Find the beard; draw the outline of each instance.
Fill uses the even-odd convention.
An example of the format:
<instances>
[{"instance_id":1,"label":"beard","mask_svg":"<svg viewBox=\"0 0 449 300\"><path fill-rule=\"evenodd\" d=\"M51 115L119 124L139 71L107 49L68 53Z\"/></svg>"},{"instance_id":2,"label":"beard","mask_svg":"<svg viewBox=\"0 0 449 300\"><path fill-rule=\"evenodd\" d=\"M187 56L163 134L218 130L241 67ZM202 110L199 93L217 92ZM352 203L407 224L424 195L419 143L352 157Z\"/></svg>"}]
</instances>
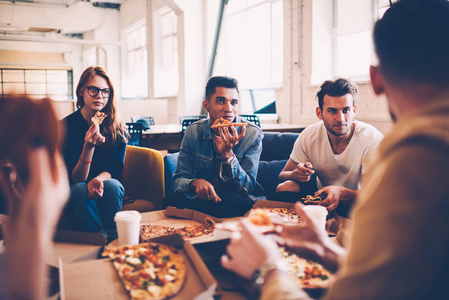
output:
<instances>
[{"instance_id":1,"label":"beard","mask_svg":"<svg viewBox=\"0 0 449 300\"><path fill-rule=\"evenodd\" d=\"M351 128L352 124L351 126L347 126L346 130L343 131L345 132L337 132L332 129L332 127L326 124L325 125L325 126L328 132L330 132L332 135L337 136L343 136L347 134Z\"/></svg>"}]
</instances>

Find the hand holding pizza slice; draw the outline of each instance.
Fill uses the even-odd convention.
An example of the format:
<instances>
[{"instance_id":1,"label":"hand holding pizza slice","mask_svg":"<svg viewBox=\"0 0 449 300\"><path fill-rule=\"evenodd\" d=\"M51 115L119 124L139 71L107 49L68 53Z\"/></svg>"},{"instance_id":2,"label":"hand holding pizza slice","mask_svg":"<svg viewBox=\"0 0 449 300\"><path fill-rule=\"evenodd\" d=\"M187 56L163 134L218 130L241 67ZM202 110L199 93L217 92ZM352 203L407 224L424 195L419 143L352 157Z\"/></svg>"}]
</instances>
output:
<instances>
[{"instance_id":1,"label":"hand holding pizza slice","mask_svg":"<svg viewBox=\"0 0 449 300\"><path fill-rule=\"evenodd\" d=\"M92 123L99 126L101 125L103 121L107 116L105 113L98 111L97 111L95 115L91 118Z\"/></svg>"},{"instance_id":2,"label":"hand holding pizza slice","mask_svg":"<svg viewBox=\"0 0 449 300\"><path fill-rule=\"evenodd\" d=\"M215 120L215 121L211 127L212 128L219 128L235 126L236 127L243 127L247 126L247 123L234 123L230 122L227 120L223 118L219 118Z\"/></svg>"}]
</instances>

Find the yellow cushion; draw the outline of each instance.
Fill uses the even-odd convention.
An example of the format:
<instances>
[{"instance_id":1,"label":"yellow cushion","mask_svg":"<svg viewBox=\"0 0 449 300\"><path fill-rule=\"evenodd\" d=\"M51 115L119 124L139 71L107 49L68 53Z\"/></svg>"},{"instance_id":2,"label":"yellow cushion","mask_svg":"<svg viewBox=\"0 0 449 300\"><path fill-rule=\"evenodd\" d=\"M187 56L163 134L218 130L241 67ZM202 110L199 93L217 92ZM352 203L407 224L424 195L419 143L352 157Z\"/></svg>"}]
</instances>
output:
<instances>
[{"instance_id":1,"label":"yellow cushion","mask_svg":"<svg viewBox=\"0 0 449 300\"><path fill-rule=\"evenodd\" d=\"M155 210L155 204L147 200L141 199L137 199L131 203L124 204L122 207L122 210L136 210L140 212L144 212L153 211Z\"/></svg>"},{"instance_id":2,"label":"yellow cushion","mask_svg":"<svg viewBox=\"0 0 449 300\"><path fill-rule=\"evenodd\" d=\"M165 196L164 177L164 167L162 154L156 150L144 147L130 146L128 145L126 149L124 165L122 176L122 182L125 188L125 197L134 197L138 199L133 203L127 204L123 206L123 210L134 209L128 207L137 207L137 210L141 209L145 211L157 210L162 208L162 201ZM147 203L141 201L151 202Z\"/></svg>"}]
</instances>

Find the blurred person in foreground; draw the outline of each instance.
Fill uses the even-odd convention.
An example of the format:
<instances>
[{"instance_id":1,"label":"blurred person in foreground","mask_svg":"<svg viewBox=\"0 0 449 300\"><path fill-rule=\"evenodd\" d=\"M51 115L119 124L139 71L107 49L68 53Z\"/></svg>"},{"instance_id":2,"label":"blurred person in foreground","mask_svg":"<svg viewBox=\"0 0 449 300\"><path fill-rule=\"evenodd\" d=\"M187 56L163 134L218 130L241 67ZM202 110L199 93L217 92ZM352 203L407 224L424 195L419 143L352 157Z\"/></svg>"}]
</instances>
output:
<instances>
[{"instance_id":1,"label":"blurred person in foreground","mask_svg":"<svg viewBox=\"0 0 449 300\"><path fill-rule=\"evenodd\" d=\"M393 4L376 24L373 33L375 49L379 60L378 65L370 68L371 84L376 95L384 94L387 98L391 115L396 124L381 143L364 179L359 202L354 212L354 229L346 258L346 251L330 241L327 235L316 230L315 222L307 217L297 203L298 212L305 218L305 223L292 226L284 226L280 234L273 236L278 242L298 254L318 262L334 272L339 271L325 298L330 299L449 299L449 290L446 285L449 280L449 184L449 56L449 0L402 0ZM243 225L242 238L232 240L228 249L229 257L223 257L223 265L248 279L255 269L263 268L265 277L261 295L263 299L307 299L307 294L276 267L279 257L274 241L255 232L250 225Z\"/></svg>"},{"instance_id":2,"label":"blurred person in foreground","mask_svg":"<svg viewBox=\"0 0 449 300\"><path fill-rule=\"evenodd\" d=\"M77 100L76 105L78 110L63 119L63 123L65 127L65 138L62 149L65 162L68 170L71 187L71 195L60 227L68 226L68 229L90 232L102 233L110 240L116 239L117 235L114 219L115 213L121 210L124 194L124 187L120 181L123 168L127 141L124 123L120 118L117 109L117 102L114 96L114 90L111 80L103 68L97 66L87 68L81 76L76 91ZM102 123L98 124L91 119L100 111L106 115Z\"/></svg>"},{"instance_id":3,"label":"blurred person in foreground","mask_svg":"<svg viewBox=\"0 0 449 300\"><path fill-rule=\"evenodd\" d=\"M5 141L0 148L0 187L6 201L7 217L3 216L0 221L5 242L5 251L0 256L0 299L46 299L48 292L48 276L49 268L47 264L52 252L54 230L62 209L68 198L69 188L67 173L58 151L60 144L60 134L59 125L54 111L49 100L34 101L25 96L14 96L0 99L0 140Z\"/></svg>"}]
</instances>

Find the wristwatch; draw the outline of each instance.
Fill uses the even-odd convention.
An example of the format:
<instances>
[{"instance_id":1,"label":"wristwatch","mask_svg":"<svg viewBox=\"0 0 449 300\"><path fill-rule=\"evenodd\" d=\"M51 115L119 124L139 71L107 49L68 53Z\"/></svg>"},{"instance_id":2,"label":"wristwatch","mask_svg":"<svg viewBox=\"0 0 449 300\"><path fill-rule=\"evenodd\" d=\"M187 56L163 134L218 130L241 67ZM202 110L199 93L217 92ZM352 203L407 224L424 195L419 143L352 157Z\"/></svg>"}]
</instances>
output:
<instances>
[{"instance_id":1,"label":"wristwatch","mask_svg":"<svg viewBox=\"0 0 449 300\"><path fill-rule=\"evenodd\" d=\"M262 287L268 277L273 271L278 270L284 271L286 269L284 265L279 261L277 262L273 262L268 260L260 265L259 267L255 269L251 277L251 281L256 288L259 289Z\"/></svg>"}]
</instances>

